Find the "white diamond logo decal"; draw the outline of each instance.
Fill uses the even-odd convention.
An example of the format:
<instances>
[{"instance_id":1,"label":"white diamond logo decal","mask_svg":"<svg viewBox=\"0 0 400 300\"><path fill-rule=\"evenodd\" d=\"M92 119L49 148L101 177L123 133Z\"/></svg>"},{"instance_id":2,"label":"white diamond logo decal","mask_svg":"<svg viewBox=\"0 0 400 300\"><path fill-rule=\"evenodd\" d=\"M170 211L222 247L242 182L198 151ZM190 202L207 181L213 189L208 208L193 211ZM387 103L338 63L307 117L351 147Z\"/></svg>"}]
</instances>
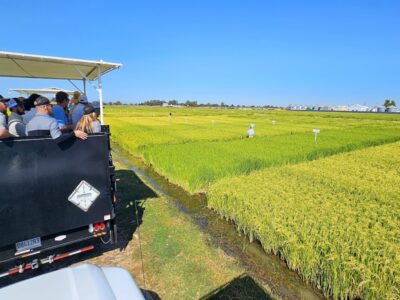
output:
<instances>
[{"instance_id":1,"label":"white diamond logo decal","mask_svg":"<svg viewBox=\"0 0 400 300\"><path fill-rule=\"evenodd\" d=\"M95 201L100 194L101 193L97 190L87 182L83 180L82 180L76 188L71 194L68 199L68 200L81 209L86 212L88 211L91 206Z\"/></svg>"}]
</instances>

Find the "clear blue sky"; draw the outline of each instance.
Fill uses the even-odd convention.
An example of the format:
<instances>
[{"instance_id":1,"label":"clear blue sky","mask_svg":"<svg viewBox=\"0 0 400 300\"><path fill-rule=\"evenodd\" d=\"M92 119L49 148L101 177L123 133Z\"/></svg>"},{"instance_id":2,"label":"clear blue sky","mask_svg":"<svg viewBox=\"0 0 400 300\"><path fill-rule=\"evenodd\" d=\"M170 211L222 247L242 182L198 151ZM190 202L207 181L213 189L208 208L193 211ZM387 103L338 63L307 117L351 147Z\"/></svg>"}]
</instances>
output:
<instances>
[{"instance_id":1,"label":"clear blue sky","mask_svg":"<svg viewBox=\"0 0 400 300\"><path fill-rule=\"evenodd\" d=\"M149 99L159 99L196 100L200 102L221 102L237 104L264 104L285 105L291 103L318 104L381 104L386 97L400 101L400 1L204 1L6 1L1 6L0 49L6 51L121 62L124 66L119 70L106 75L104 79L104 92L106 100L120 100L124 102L137 102ZM71 89L70 84L62 81L54 82L33 80L0 78L0 93L7 95L8 88L58 86ZM96 97L92 90L88 96Z\"/></svg>"}]
</instances>

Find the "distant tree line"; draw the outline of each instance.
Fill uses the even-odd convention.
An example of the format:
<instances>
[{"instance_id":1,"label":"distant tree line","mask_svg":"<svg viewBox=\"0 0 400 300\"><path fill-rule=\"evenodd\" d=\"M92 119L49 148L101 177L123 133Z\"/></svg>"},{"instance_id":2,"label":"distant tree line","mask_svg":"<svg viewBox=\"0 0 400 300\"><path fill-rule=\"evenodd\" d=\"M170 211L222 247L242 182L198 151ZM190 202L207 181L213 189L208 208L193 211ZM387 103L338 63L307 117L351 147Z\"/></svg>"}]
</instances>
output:
<instances>
[{"instance_id":1,"label":"distant tree line","mask_svg":"<svg viewBox=\"0 0 400 300\"><path fill-rule=\"evenodd\" d=\"M145 106L161 106L165 105L174 106L199 107L204 107L227 108L277 108L277 106L267 105L262 106L246 105L234 105L232 104L228 105L223 102L219 103L199 103L196 101L191 100L187 100L183 102L180 102L176 100L147 100L136 105ZM104 103L104 105L130 105L132 104L123 103L120 101L109 101Z\"/></svg>"},{"instance_id":2,"label":"distant tree line","mask_svg":"<svg viewBox=\"0 0 400 300\"><path fill-rule=\"evenodd\" d=\"M233 108L253 108L257 107L268 108L275 108L277 107L271 105L257 106L252 105L252 106L241 105L225 104L224 102L216 103L198 103L197 101L189 100L188 100L184 102L180 102L176 100L168 100L170 101L162 100L148 100L143 102L138 104L138 105L149 106L161 106L166 105L177 106L198 107L212 107Z\"/></svg>"}]
</instances>

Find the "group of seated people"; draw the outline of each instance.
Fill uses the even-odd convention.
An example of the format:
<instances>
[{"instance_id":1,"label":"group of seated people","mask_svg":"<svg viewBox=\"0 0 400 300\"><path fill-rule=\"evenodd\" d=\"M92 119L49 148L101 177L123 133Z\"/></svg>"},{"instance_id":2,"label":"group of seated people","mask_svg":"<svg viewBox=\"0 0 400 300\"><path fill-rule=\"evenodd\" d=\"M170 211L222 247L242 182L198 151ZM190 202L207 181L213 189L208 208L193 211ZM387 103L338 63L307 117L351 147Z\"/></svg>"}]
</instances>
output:
<instances>
[{"instance_id":1,"label":"group of seated people","mask_svg":"<svg viewBox=\"0 0 400 300\"><path fill-rule=\"evenodd\" d=\"M27 98L15 98L5 99L0 94L0 138L19 137L30 136L34 137L43 136L50 136L58 142L68 139L74 136L81 139L87 139L88 134L101 132L101 125L98 119L100 112L100 106L99 102L95 102L89 103L86 95L75 92L71 102L67 93L61 91L56 93L55 100L56 104L53 105L48 98L35 94ZM7 108L8 108L10 115L8 115Z\"/></svg>"}]
</instances>

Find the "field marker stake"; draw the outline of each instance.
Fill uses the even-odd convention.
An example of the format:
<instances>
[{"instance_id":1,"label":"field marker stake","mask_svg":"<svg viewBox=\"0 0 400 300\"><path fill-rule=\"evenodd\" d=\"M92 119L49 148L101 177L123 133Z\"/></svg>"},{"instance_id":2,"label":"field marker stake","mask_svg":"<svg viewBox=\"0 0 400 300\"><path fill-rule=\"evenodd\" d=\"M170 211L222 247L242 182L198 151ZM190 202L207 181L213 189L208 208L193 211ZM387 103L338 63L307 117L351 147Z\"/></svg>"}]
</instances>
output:
<instances>
[{"instance_id":1,"label":"field marker stake","mask_svg":"<svg viewBox=\"0 0 400 300\"><path fill-rule=\"evenodd\" d=\"M318 129L313 129L314 137L315 143L317 141L317 137L320 132L320 130Z\"/></svg>"}]
</instances>

